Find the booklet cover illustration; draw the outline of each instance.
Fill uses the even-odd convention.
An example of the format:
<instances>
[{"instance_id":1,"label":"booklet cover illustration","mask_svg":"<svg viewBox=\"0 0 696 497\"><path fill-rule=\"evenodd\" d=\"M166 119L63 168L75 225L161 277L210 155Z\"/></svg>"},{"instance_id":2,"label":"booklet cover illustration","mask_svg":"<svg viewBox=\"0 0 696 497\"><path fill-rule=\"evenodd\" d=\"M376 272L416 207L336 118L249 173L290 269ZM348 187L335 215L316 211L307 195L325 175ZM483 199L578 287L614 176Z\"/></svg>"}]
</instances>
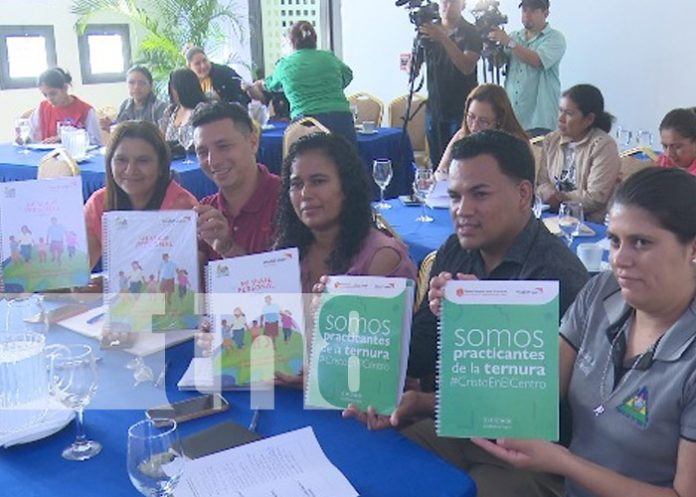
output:
<instances>
[{"instance_id":1,"label":"booklet cover illustration","mask_svg":"<svg viewBox=\"0 0 696 497\"><path fill-rule=\"evenodd\" d=\"M303 367L304 337L304 315L299 264L299 252L294 248L280 250L210 262L207 269L206 282L208 311L219 346L212 359L213 373L222 389L247 388L250 384L272 382L276 371L297 376Z\"/></svg>"},{"instance_id":2,"label":"booklet cover illustration","mask_svg":"<svg viewBox=\"0 0 696 497\"><path fill-rule=\"evenodd\" d=\"M554 281L447 281L441 310L437 418L438 436L495 438L507 437L557 440L559 427L558 340L559 316L558 282Z\"/></svg>"},{"instance_id":3,"label":"booklet cover illustration","mask_svg":"<svg viewBox=\"0 0 696 497\"><path fill-rule=\"evenodd\" d=\"M347 276L331 276L317 312L313 335L305 403L307 407L342 409L353 403L363 410L372 405L379 414L390 414L399 402L403 389L409 347L413 294L413 281L401 278Z\"/></svg>"},{"instance_id":4,"label":"booklet cover illustration","mask_svg":"<svg viewBox=\"0 0 696 497\"><path fill-rule=\"evenodd\" d=\"M75 177L3 183L0 189L0 220L2 272L5 293L33 292L73 287L86 285L89 280L90 270L87 252L86 232L82 202L82 186L81 177Z\"/></svg>"},{"instance_id":5,"label":"booklet cover illustration","mask_svg":"<svg viewBox=\"0 0 696 497\"><path fill-rule=\"evenodd\" d=\"M198 322L196 296L199 287L196 228L196 214L192 211L113 211L105 213L103 219L104 239L104 268L109 278L105 287L105 300L108 305L108 327L111 332L162 331L197 328Z\"/></svg>"}]
</instances>

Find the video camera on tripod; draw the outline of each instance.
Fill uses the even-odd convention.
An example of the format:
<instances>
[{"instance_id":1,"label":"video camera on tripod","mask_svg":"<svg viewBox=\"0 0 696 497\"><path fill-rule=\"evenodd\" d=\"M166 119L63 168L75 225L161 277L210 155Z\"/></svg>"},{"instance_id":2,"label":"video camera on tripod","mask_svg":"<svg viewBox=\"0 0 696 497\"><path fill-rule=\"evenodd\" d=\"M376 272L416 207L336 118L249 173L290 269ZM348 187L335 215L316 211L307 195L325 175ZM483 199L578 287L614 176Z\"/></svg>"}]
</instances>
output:
<instances>
[{"instance_id":1,"label":"video camera on tripod","mask_svg":"<svg viewBox=\"0 0 696 497\"><path fill-rule=\"evenodd\" d=\"M410 68L409 83L417 78L421 67L425 59L425 54L424 45L426 42L420 34L420 27L429 24L441 23L441 19L439 11L439 5L431 0L396 0L395 6L399 7L404 6L408 9L409 19L416 29L416 36L414 40L410 62Z\"/></svg>"},{"instance_id":2,"label":"video camera on tripod","mask_svg":"<svg viewBox=\"0 0 696 497\"><path fill-rule=\"evenodd\" d=\"M489 33L495 28L500 27L508 22L508 17L500 12L499 8L500 2L496 0L479 0L476 5L471 11L475 19L475 26L481 37L483 44L483 49L481 54L483 62L483 71L484 81L487 82L487 72L491 73L493 82L500 84L500 67L505 63L504 48L500 44L488 38Z\"/></svg>"}]
</instances>

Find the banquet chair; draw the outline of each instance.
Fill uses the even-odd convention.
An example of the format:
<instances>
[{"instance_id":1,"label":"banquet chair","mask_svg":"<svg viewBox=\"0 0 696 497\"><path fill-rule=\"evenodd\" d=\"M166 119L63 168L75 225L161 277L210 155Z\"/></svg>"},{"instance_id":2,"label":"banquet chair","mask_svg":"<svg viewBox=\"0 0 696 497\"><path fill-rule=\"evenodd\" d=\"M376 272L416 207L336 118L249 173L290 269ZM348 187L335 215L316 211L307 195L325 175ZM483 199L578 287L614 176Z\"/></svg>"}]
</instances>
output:
<instances>
[{"instance_id":1,"label":"banquet chair","mask_svg":"<svg viewBox=\"0 0 696 497\"><path fill-rule=\"evenodd\" d=\"M416 293L414 311L415 312L419 309L426 295L427 289L428 289L430 273L437 254L437 249L427 254L421 263L419 268L416 289Z\"/></svg>"},{"instance_id":2,"label":"banquet chair","mask_svg":"<svg viewBox=\"0 0 696 497\"><path fill-rule=\"evenodd\" d=\"M357 109L357 125L366 121L373 121L377 128L381 126L384 104L376 97L366 92L359 92L348 97L348 100L351 106L355 106Z\"/></svg>"},{"instance_id":3,"label":"banquet chair","mask_svg":"<svg viewBox=\"0 0 696 497\"><path fill-rule=\"evenodd\" d=\"M286 157L292 144L303 136L315 133L330 133L329 129L322 124L317 120L311 117L305 117L291 123L286 129L283 136L282 157Z\"/></svg>"},{"instance_id":4,"label":"banquet chair","mask_svg":"<svg viewBox=\"0 0 696 497\"><path fill-rule=\"evenodd\" d=\"M641 170L656 164L657 158L657 154L652 150L646 147L636 147L620 153L620 159L621 165L619 178L621 182L631 175ZM647 161L637 156L644 155L648 157Z\"/></svg>"},{"instance_id":5,"label":"banquet chair","mask_svg":"<svg viewBox=\"0 0 696 497\"><path fill-rule=\"evenodd\" d=\"M373 211L373 219L375 227L380 231L389 236L397 240L402 241L400 236L389 223L380 212Z\"/></svg>"},{"instance_id":6,"label":"banquet chair","mask_svg":"<svg viewBox=\"0 0 696 497\"><path fill-rule=\"evenodd\" d=\"M426 105L427 99L420 95L414 94L409 114L410 114L407 130L414 154L414 158L418 167L430 167L429 149L426 136L425 123ZM403 95L391 101L388 106L389 112L389 123L390 127L399 128L403 127L406 114L407 101L408 95Z\"/></svg>"},{"instance_id":7,"label":"banquet chair","mask_svg":"<svg viewBox=\"0 0 696 497\"><path fill-rule=\"evenodd\" d=\"M56 148L44 156L39 162L37 175L37 179L43 179L63 177L76 176L80 175L80 170L76 162L70 154L64 148Z\"/></svg>"},{"instance_id":8,"label":"banquet chair","mask_svg":"<svg viewBox=\"0 0 696 497\"><path fill-rule=\"evenodd\" d=\"M34 108L30 108L19 115L19 118L30 118L33 113L35 109Z\"/></svg>"},{"instance_id":9,"label":"banquet chair","mask_svg":"<svg viewBox=\"0 0 696 497\"><path fill-rule=\"evenodd\" d=\"M100 120L104 117L108 117L111 122L115 122L117 115L117 109L112 106L104 106L97 109L97 119ZM100 131L100 136L101 142L103 146L108 146L111 140L110 131L102 129Z\"/></svg>"}]
</instances>

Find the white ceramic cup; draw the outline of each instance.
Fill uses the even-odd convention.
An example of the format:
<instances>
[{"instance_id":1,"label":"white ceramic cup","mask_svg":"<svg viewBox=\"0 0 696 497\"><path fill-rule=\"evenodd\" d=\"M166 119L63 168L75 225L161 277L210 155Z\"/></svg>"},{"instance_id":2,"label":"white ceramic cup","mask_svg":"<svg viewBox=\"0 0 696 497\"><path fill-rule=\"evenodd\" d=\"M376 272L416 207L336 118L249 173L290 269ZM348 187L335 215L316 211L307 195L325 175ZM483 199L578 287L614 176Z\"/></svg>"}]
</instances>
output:
<instances>
[{"instance_id":1,"label":"white ceramic cup","mask_svg":"<svg viewBox=\"0 0 696 497\"><path fill-rule=\"evenodd\" d=\"M373 121L363 121L362 125L364 134L365 133L374 133L375 131L375 122Z\"/></svg>"},{"instance_id":2,"label":"white ceramic cup","mask_svg":"<svg viewBox=\"0 0 696 497\"><path fill-rule=\"evenodd\" d=\"M594 243L580 243L577 248L577 256L589 272L597 272L600 270L603 252L603 249Z\"/></svg>"}]
</instances>

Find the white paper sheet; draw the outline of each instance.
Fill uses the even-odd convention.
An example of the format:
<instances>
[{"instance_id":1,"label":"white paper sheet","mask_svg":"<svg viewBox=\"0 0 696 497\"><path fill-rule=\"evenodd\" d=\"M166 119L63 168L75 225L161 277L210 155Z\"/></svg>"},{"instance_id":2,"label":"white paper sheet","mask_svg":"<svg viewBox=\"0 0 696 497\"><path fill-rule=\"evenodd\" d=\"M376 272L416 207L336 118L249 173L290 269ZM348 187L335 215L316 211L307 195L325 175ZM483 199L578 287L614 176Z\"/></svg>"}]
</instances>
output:
<instances>
[{"instance_id":1,"label":"white paper sheet","mask_svg":"<svg viewBox=\"0 0 696 497\"><path fill-rule=\"evenodd\" d=\"M357 497L358 493L339 470L327 459L310 427L301 429L213 454L187 463L183 477L174 493L175 497L272 497L276 496L291 497Z\"/></svg>"}]
</instances>

